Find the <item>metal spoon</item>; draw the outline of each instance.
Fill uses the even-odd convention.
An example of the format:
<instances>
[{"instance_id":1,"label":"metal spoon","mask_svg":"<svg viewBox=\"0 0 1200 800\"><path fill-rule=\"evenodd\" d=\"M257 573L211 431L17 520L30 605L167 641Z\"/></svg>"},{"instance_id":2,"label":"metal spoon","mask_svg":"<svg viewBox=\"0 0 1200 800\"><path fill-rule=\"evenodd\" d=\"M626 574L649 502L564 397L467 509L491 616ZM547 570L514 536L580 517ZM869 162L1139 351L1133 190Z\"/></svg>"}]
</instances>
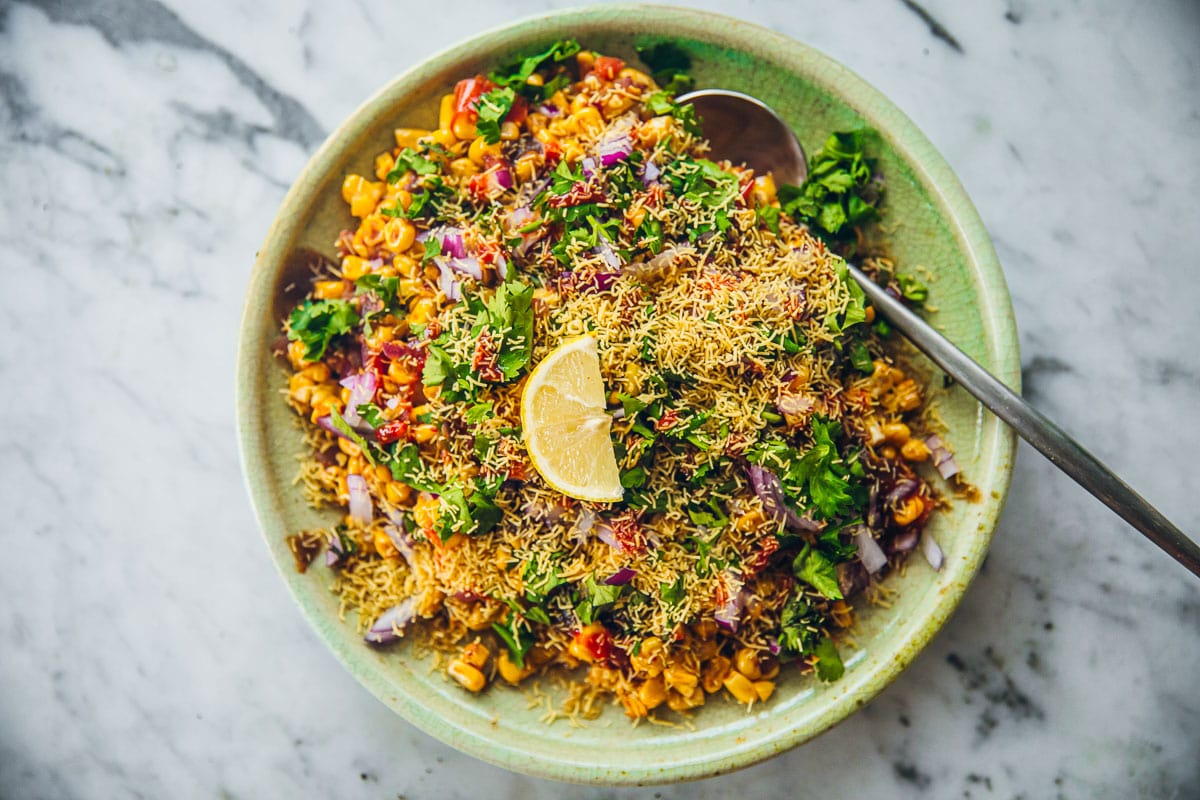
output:
<instances>
[{"instance_id":1,"label":"metal spoon","mask_svg":"<svg viewBox=\"0 0 1200 800\"><path fill-rule=\"evenodd\" d=\"M1122 480L1053 423L940 334L900 301L894 298L853 265L848 265L850 274L859 283L876 310L949 375L1051 461L1140 532L1191 571L1200 577L1200 548ZM709 89L684 94L677 99L695 106L714 153L735 163L744 163L760 172L771 170L778 183L801 184L808 173L805 155L794 133L772 109L757 99L738 92Z\"/></svg>"}]
</instances>

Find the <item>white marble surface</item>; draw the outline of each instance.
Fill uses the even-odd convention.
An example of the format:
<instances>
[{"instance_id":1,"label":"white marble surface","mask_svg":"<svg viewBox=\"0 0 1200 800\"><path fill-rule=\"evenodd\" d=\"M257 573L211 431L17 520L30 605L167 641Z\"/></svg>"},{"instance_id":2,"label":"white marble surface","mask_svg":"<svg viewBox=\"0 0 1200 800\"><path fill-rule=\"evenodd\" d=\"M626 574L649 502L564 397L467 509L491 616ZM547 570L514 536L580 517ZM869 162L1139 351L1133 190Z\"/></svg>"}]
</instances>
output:
<instances>
[{"instance_id":1,"label":"white marble surface","mask_svg":"<svg viewBox=\"0 0 1200 800\"><path fill-rule=\"evenodd\" d=\"M742 773L678 787L606 791L536 781L479 763L414 730L356 684L307 628L273 571L241 484L233 424L233 362L241 299L254 253L286 188L327 131L395 73L464 36L558 3L471 0L450 4L115 0L33 3L0 0L0 499L6 517L0 533L0 796L7 798L228 797L522 797L964 797L979 798L1200 797L1200 584L1025 447L1018 462L1011 498L985 568L952 621L911 669L864 711L812 744ZM910 2L712 2L702 4L780 29L840 59L894 99L946 154L993 233L1015 299L1028 395L1187 530L1200 531L1196 454L1200 449L1200 289L1196 266L1200 243L1200 6L1192 0L1148 3L924 0L940 36Z\"/></svg>"}]
</instances>

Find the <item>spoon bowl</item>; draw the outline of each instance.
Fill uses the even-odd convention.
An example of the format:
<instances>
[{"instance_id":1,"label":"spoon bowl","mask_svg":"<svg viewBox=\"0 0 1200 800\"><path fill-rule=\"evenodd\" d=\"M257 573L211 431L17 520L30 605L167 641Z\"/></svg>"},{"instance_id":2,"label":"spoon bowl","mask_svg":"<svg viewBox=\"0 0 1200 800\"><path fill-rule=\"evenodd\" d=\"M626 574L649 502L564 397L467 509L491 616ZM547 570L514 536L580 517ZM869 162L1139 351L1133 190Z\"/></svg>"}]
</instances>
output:
<instances>
[{"instance_id":1,"label":"spoon bowl","mask_svg":"<svg viewBox=\"0 0 1200 800\"><path fill-rule=\"evenodd\" d=\"M878 311L928 357L1047 458L1184 567L1200 577L1200 545L1189 538L1112 471L1052 422L856 267L848 263L849 272ZM681 96L678 101L691 103L700 116L703 132L710 141L713 155L775 174L777 183L801 184L808 173L806 159L795 133L768 105L749 95L728 90L704 89Z\"/></svg>"},{"instance_id":2,"label":"spoon bowl","mask_svg":"<svg viewBox=\"0 0 1200 800\"><path fill-rule=\"evenodd\" d=\"M704 89L681 95L676 100L682 104L691 104L700 118L712 151L734 163L747 163L761 173L771 172L777 183L801 184L807 176L807 160L801 145L793 132L774 110L758 99L740 92L716 89Z\"/></svg>"}]
</instances>

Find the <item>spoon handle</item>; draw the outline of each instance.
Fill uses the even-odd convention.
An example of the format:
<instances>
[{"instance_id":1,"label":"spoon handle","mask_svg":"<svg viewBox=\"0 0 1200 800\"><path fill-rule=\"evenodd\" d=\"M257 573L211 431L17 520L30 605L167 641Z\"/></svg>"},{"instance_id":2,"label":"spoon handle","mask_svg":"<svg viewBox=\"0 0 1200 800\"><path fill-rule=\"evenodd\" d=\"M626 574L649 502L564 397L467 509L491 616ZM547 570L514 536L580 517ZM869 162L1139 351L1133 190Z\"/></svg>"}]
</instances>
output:
<instances>
[{"instance_id":1,"label":"spoon handle","mask_svg":"<svg viewBox=\"0 0 1200 800\"><path fill-rule=\"evenodd\" d=\"M1200 577L1200 548L1136 492L1068 435L935 330L919 316L852 265L848 265L850 273L879 312L920 350L1053 463L1163 550Z\"/></svg>"}]
</instances>

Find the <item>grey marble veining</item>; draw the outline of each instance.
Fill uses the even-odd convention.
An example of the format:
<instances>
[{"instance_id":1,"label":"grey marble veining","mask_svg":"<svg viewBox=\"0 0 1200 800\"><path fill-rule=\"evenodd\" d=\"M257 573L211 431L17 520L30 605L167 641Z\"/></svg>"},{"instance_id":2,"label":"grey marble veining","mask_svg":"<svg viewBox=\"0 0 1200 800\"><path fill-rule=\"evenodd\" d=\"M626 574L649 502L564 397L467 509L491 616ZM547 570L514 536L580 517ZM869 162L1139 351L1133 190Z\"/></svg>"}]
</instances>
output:
<instances>
[{"instance_id":1,"label":"grey marble veining","mask_svg":"<svg viewBox=\"0 0 1200 800\"><path fill-rule=\"evenodd\" d=\"M116 1L0 3L0 472L0 552L0 796L16 798L203 797L962 797L979 798L1200 797L1200 585L1032 452L1022 447L1010 500L985 567L950 624L902 677L862 712L811 744L744 772L690 785L606 792L537 781L479 763L417 732L357 686L296 614L261 544L240 479L232 417L234 337L252 257L286 188L329 129L394 74L466 35L561 3L469 0L456 4ZM1200 449L1200 284L1195 275L1200 242L1200 4L1092 1L1068 3L860 0L842 3L700 2L792 35L839 59L885 92L928 134L958 173L992 233L1014 295L1028 396L1188 531L1200 531L1195 455Z\"/></svg>"}]
</instances>

